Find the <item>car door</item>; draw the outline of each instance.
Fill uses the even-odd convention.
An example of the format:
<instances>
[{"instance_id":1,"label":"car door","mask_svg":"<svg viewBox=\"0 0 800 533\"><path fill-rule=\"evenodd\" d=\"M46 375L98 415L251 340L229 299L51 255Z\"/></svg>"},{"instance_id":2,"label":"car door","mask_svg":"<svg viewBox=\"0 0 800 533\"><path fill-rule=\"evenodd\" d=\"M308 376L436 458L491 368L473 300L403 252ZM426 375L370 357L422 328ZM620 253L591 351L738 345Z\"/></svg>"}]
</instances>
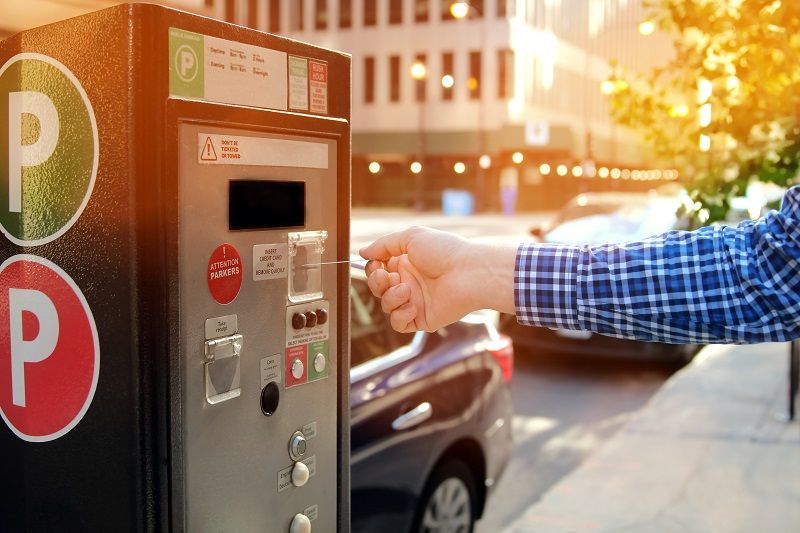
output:
<instances>
[{"instance_id":1,"label":"car door","mask_svg":"<svg viewBox=\"0 0 800 533\"><path fill-rule=\"evenodd\" d=\"M420 398L419 391L413 392L414 385L408 382L403 383L402 373L398 371L420 354L425 334L399 334L389 328L379 304L370 294L363 279L354 279L351 291L351 488L352 526L353 532L377 530L402 531L408 527L415 502L414 488L419 482L421 457L412 442L397 442L397 432L391 425L398 417L414 408L410 403ZM424 423L424 412L417 421L411 419L410 424Z\"/></svg>"},{"instance_id":2,"label":"car door","mask_svg":"<svg viewBox=\"0 0 800 533\"><path fill-rule=\"evenodd\" d=\"M351 292L351 481L352 531L406 531L413 518L417 502L431 469L447 445L469 429L472 416L478 411L468 407L481 397L473 390L476 383L468 364L471 340L452 333L460 329L455 327L434 333L400 334L392 330L378 302L370 293L363 280L355 278Z\"/></svg>"}]
</instances>

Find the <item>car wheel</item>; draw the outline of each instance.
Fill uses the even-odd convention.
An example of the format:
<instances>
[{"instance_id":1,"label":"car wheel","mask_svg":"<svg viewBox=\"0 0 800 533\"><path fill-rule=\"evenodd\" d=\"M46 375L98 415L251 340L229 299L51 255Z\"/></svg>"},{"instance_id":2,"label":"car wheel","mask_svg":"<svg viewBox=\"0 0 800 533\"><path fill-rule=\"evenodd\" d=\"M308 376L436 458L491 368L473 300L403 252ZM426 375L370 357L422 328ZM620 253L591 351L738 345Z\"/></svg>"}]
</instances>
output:
<instances>
[{"instance_id":1,"label":"car wheel","mask_svg":"<svg viewBox=\"0 0 800 533\"><path fill-rule=\"evenodd\" d=\"M472 473L462 461L454 459L449 459L442 463L432 474L421 497L413 532L424 533L472 533L476 516L476 496L475 483Z\"/></svg>"}]
</instances>

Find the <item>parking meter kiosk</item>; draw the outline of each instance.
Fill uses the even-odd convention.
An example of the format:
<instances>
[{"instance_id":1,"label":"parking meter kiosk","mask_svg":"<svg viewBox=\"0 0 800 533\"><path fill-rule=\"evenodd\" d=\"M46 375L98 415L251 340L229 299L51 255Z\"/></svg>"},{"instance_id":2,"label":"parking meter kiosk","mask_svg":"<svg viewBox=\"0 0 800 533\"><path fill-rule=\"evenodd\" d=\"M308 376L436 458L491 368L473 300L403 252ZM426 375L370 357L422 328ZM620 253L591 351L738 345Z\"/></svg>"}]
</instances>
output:
<instances>
[{"instance_id":1,"label":"parking meter kiosk","mask_svg":"<svg viewBox=\"0 0 800 533\"><path fill-rule=\"evenodd\" d=\"M318 264L349 257L350 57L327 50L157 6L133 3L15 35L0 44L0 365L0 460L3 482L0 510L1 531L101 531L328 532L348 530L348 268Z\"/></svg>"}]
</instances>

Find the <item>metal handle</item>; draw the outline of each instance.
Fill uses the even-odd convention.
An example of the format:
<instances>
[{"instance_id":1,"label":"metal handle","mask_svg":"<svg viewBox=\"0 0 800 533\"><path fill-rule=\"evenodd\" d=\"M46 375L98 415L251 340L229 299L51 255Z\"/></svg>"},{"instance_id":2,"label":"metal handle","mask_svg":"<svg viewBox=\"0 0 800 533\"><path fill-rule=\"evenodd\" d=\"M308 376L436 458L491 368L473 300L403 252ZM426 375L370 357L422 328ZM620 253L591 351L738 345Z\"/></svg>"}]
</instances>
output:
<instances>
[{"instance_id":1,"label":"metal handle","mask_svg":"<svg viewBox=\"0 0 800 533\"><path fill-rule=\"evenodd\" d=\"M418 425L428 420L433 415L431 403L425 402L395 419L392 423L392 428L397 431L401 431L409 429Z\"/></svg>"}]
</instances>

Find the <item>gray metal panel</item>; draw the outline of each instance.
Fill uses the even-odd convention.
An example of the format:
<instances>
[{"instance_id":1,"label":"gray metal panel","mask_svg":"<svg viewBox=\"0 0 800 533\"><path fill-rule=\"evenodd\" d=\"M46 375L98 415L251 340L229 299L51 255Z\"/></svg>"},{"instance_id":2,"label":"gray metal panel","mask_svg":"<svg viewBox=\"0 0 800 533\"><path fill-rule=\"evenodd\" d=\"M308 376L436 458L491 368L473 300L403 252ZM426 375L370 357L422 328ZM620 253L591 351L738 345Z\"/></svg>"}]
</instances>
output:
<instances>
[{"instance_id":1,"label":"gray metal panel","mask_svg":"<svg viewBox=\"0 0 800 533\"><path fill-rule=\"evenodd\" d=\"M293 516L317 504L319 516L311 523L315 532L336 532L337 458L337 375L336 364L339 326L336 301L336 268L322 269L323 299L329 302L329 377L286 389L284 353L286 346L287 278L253 281L252 264L253 245L286 243L289 231L327 230L329 235L323 261L336 260L337 226L337 146L333 140L310 138L305 140L329 144L328 169L199 164L198 133L299 140L294 137L184 123L179 127L179 243L181 360L184 369L182 415L185 483L186 531L215 531L287 532ZM259 231L228 231L228 184L231 179L295 180L306 182L306 228ZM235 314L238 320L238 332L244 337L240 361L241 395L213 406L206 401L204 377L205 320ZM242 258L243 282L238 296L228 305L217 304L211 296L206 281L208 261L213 250L224 242L235 246ZM317 425L316 437L310 440L305 458L315 457L315 473L305 486L278 491L279 472L292 465L287 446L292 433L315 421ZM280 406L272 417L263 416L260 407L261 381L261 359L280 353Z\"/></svg>"}]
</instances>

